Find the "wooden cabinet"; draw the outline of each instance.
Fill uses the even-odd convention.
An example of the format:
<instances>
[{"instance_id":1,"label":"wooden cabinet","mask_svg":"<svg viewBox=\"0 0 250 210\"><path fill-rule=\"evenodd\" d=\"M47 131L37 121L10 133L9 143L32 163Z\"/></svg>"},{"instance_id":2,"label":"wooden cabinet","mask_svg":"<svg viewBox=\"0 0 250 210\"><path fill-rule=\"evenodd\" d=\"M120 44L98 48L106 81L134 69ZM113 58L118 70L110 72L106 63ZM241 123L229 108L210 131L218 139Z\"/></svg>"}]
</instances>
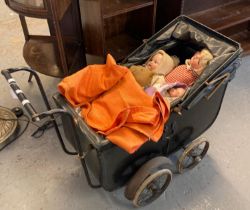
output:
<instances>
[{"instance_id":1,"label":"wooden cabinet","mask_svg":"<svg viewBox=\"0 0 250 210\"><path fill-rule=\"evenodd\" d=\"M50 76L59 77L63 77L71 74L80 69L86 65L86 61L84 49L83 38L79 8L79 4L78 0L5 0L6 4L13 10L19 14L20 19L24 34L25 40L23 51L23 55L25 60L30 67L39 72ZM38 18L46 20L49 31L49 35L31 34L29 31L29 26L26 21L26 17Z\"/></svg>"},{"instance_id":2,"label":"wooden cabinet","mask_svg":"<svg viewBox=\"0 0 250 210\"><path fill-rule=\"evenodd\" d=\"M220 32L241 43L245 54L250 54L250 0L208 0L178 0L169 2L164 0L158 0L156 23L156 30L158 30L180 14L184 14ZM164 15L168 18L163 19Z\"/></svg>"},{"instance_id":3,"label":"wooden cabinet","mask_svg":"<svg viewBox=\"0 0 250 210\"><path fill-rule=\"evenodd\" d=\"M112 54L116 60L120 60L126 56L136 48L142 44L143 39L149 38L154 32L155 26L155 22L156 0L80 0L80 8L85 41L85 47L86 53L100 56L104 58L108 52Z\"/></svg>"}]
</instances>

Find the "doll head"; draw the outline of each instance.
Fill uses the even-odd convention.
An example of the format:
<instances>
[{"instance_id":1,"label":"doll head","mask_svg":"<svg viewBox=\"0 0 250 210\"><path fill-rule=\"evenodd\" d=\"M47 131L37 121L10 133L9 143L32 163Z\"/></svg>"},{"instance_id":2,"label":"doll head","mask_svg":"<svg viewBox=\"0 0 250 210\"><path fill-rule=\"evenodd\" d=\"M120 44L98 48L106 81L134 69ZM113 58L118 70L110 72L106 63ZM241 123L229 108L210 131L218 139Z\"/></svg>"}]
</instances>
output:
<instances>
[{"instance_id":1,"label":"doll head","mask_svg":"<svg viewBox=\"0 0 250 210\"><path fill-rule=\"evenodd\" d=\"M188 87L186 84L178 82L174 82L176 83L166 83L159 88L155 88L157 92L158 91L164 98L165 96L175 98L182 97L185 93Z\"/></svg>"},{"instance_id":2,"label":"doll head","mask_svg":"<svg viewBox=\"0 0 250 210\"><path fill-rule=\"evenodd\" d=\"M177 82L175 83L170 83L167 92L170 97L177 98L182 97L185 93L187 89L188 86L186 84Z\"/></svg>"},{"instance_id":3,"label":"doll head","mask_svg":"<svg viewBox=\"0 0 250 210\"><path fill-rule=\"evenodd\" d=\"M161 74L165 75L169 73L172 69L178 65L179 61L179 60L176 56L174 57L169 56L166 52L162 50L158 50L151 56L145 64L145 67L156 74Z\"/></svg>"},{"instance_id":4,"label":"doll head","mask_svg":"<svg viewBox=\"0 0 250 210\"><path fill-rule=\"evenodd\" d=\"M172 97L179 97L183 96L186 90L185 88L181 87L172 87L174 88L170 88L168 91L168 92L171 98Z\"/></svg>"},{"instance_id":5,"label":"doll head","mask_svg":"<svg viewBox=\"0 0 250 210\"><path fill-rule=\"evenodd\" d=\"M161 53L155 53L157 54L153 55L147 63L146 66L150 71L154 71L160 64L162 60L163 56Z\"/></svg>"},{"instance_id":6,"label":"doll head","mask_svg":"<svg viewBox=\"0 0 250 210\"><path fill-rule=\"evenodd\" d=\"M213 56L209 51L208 49L204 49L199 52L196 52L191 59L187 59L186 61L186 65L195 72L198 76L201 75L201 74L206 67L213 58Z\"/></svg>"}]
</instances>

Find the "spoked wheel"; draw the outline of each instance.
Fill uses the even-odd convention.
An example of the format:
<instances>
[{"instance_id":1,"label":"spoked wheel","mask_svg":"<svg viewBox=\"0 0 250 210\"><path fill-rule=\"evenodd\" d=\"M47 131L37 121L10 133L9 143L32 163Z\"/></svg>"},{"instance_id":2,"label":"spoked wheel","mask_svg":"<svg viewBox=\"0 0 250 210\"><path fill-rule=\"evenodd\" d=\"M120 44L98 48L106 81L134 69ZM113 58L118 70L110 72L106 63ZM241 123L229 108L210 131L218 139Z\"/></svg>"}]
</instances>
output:
<instances>
[{"instance_id":1,"label":"spoked wheel","mask_svg":"<svg viewBox=\"0 0 250 210\"><path fill-rule=\"evenodd\" d=\"M133 204L137 207L145 206L145 205L149 204L158 198L165 190L168 186L172 178L172 172L168 169L171 163L168 158L164 157L155 157L143 165L135 174L129 182L125 190L125 197L130 200L133 200Z\"/></svg>"},{"instance_id":2,"label":"spoked wheel","mask_svg":"<svg viewBox=\"0 0 250 210\"><path fill-rule=\"evenodd\" d=\"M177 168L179 173L183 173L184 170L191 169L198 165L201 160L203 159L207 152L209 148L209 143L205 138L201 138L196 140L195 140L189 145L187 147L182 154L179 159L177 163Z\"/></svg>"}]
</instances>

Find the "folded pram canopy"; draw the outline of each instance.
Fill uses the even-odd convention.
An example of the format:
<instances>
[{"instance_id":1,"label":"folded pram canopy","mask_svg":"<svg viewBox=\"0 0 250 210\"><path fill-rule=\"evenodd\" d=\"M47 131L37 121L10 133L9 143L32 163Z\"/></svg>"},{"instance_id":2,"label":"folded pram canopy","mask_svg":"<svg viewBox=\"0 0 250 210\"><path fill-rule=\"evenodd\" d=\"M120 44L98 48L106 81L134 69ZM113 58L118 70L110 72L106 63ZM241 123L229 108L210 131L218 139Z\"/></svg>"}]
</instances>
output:
<instances>
[{"instance_id":1,"label":"folded pram canopy","mask_svg":"<svg viewBox=\"0 0 250 210\"><path fill-rule=\"evenodd\" d=\"M131 72L124 66L117 65L112 56L108 54L106 64L100 65L90 65L72 75L65 78L59 83L58 88L60 93L65 96L72 106L77 107L81 107L81 115L89 126L99 133L104 135L113 143L130 153L134 152L143 144L148 140L158 141L162 135L164 125L168 119L170 112L170 105L163 99L161 95L157 93L153 98L147 95L135 80Z\"/></svg>"}]
</instances>

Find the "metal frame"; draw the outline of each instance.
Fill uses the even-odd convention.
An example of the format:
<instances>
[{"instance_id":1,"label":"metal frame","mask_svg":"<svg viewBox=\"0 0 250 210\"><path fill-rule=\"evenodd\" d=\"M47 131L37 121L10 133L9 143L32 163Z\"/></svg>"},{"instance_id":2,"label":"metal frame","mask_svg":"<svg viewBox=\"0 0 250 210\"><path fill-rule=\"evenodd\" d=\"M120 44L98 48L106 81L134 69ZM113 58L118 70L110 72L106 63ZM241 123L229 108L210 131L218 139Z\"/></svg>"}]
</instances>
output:
<instances>
[{"instance_id":1,"label":"metal frame","mask_svg":"<svg viewBox=\"0 0 250 210\"><path fill-rule=\"evenodd\" d=\"M83 152L80 141L77 135L75 124L77 123L69 112L63 109L51 109L48 99L45 92L41 81L37 73L33 69L26 67L19 68L12 68L6 69L1 71L2 75L5 77L9 84L9 85L16 95L21 103L22 103L24 107L31 117L31 121L39 121L49 116L51 119L61 146L64 152L69 155L77 155L81 161L84 169L85 175L89 185L93 188L97 188L101 187L101 183L96 185L92 181L90 177L88 169L84 159L88 152L89 151ZM15 80L11 75L11 74L19 71L25 71L30 73L29 77L28 82L31 82L32 77L34 76L42 97L47 109L47 111L41 113L37 113L36 111L17 84ZM68 150L64 142L57 123L55 119L55 115L66 115L70 118L70 123L74 129L73 132L75 144L79 151L73 152ZM99 177L99 181L101 180Z\"/></svg>"}]
</instances>

